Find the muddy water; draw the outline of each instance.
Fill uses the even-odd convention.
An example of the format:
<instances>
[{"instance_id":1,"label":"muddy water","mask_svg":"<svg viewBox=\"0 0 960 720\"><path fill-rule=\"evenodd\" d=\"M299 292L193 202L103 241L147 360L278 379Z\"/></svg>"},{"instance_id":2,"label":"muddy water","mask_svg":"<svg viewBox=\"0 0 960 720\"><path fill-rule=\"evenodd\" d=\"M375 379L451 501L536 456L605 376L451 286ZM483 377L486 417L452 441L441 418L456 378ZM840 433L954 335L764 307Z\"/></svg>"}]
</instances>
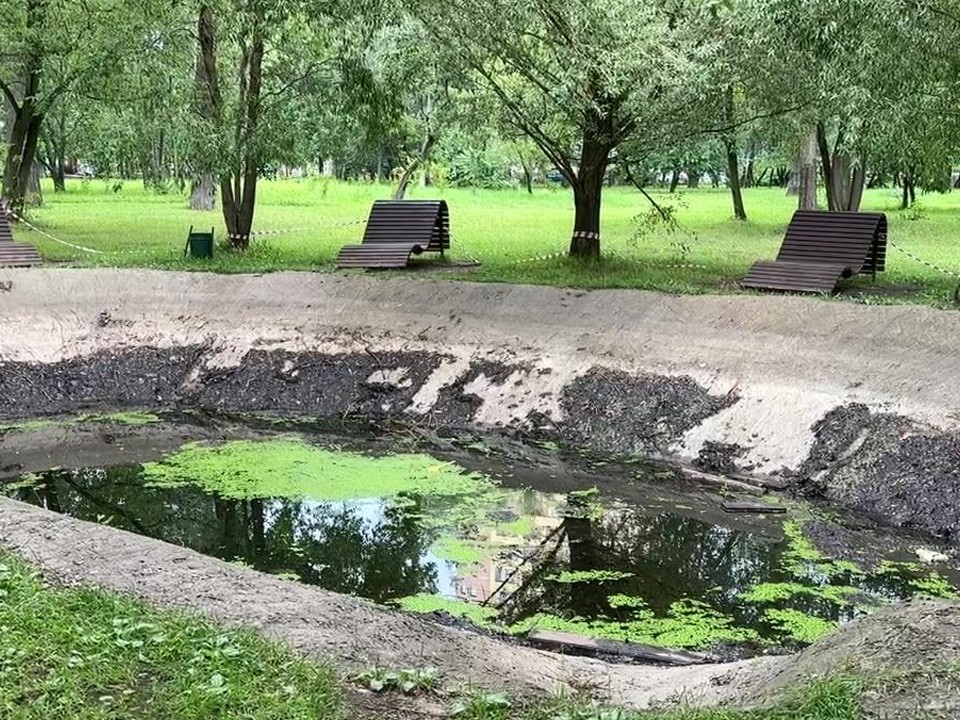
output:
<instances>
[{"instance_id":1,"label":"muddy water","mask_svg":"<svg viewBox=\"0 0 960 720\"><path fill-rule=\"evenodd\" d=\"M465 458L459 463L418 453L386 454L356 446L344 452L333 438L289 438L194 444L153 463L129 457L126 464L45 471L22 476L4 487L11 497L90 521L105 523L289 578L419 612L443 613L501 632L522 634L536 627L679 648L710 649L752 654L808 643L839 624L881 606L917 595L952 595L956 579L949 563L921 565L916 552L918 541L862 527L852 528L801 506L789 505L787 515L735 516L721 511L722 498L704 487L677 487L647 470L566 474ZM810 537L843 537L825 554Z\"/></svg>"}]
</instances>

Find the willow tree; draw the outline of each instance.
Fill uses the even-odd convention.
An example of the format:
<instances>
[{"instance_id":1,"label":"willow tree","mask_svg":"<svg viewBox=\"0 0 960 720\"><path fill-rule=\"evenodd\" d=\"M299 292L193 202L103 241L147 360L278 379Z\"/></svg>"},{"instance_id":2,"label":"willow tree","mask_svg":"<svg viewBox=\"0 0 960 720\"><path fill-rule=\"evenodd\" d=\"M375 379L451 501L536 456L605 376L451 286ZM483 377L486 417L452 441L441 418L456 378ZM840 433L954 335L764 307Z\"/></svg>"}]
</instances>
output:
<instances>
[{"instance_id":1,"label":"willow tree","mask_svg":"<svg viewBox=\"0 0 960 720\"><path fill-rule=\"evenodd\" d=\"M740 39L741 74L751 103L762 107L787 101L803 108L793 115L794 146L800 149L801 207L816 205L816 172L819 167L830 210L858 210L870 162L875 162L878 145L889 145L889 133L904 131L900 116L906 108L917 107L931 92L939 94L937 77L957 76L954 68L944 68L945 47L952 47L960 37L939 35L946 21L934 2L907 0L736 0L732 32ZM913 128L925 135L921 124Z\"/></svg>"},{"instance_id":2,"label":"willow tree","mask_svg":"<svg viewBox=\"0 0 960 720\"><path fill-rule=\"evenodd\" d=\"M600 256L600 224L604 178L619 145L672 121L672 115L703 92L710 81L703 67L714 48L708 29L713 22L710 0L536 0L525 4L509 0L418 0L409 6L452 59L473 71L478 81L495 94L508 119L539 147L573 189L575 212L569 255L577 257Z\"/></svg>"},{"instance_id":3,"label":"willow tree","mask_svg":"<svg viewBox=\"0 0 960 720\"><path fill-rule=\"evenodd\" d=\"M80 87L92 91L121 71L125 59L154 51L164 40L167 31L169 4L148 2L139 3L136 13L114 0L90 0L81 3L74 0L11 0L0 5L0 44L4 49L0 57L0 86L10 118L1 194L15 209L23 206L31 173L35 165L42 128L47 117L69 93Z\"/></svg>"}]
</instances>

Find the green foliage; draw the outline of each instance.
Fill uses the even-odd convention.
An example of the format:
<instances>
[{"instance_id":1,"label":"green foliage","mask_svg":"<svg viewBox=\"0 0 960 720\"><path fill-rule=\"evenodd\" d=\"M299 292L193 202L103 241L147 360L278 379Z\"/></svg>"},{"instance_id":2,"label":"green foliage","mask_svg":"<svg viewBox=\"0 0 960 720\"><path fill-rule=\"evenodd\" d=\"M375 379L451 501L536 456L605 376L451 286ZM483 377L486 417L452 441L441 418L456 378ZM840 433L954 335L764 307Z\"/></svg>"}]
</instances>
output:
<instances>
[{"instance_id":1,"label":"green foliage","mask_svg":"<svg viewBox=\"0 0 960 720\"><path fill-rule=\"evenodd\" d=\"M350 676L350 681L377 693L388 692L400 692L405 695L416 695L433 692L437 688L439 679L439 671L435 668L404 669L396 671L379 668L374 668L367 671Z\"/></svg>"},{"instance_id":2,"label":"green foliage","mask_svg":"<svg viewBox=\"0 0 960 720\"><path fill-rule=\"evenodd\" d=\"M476 692L469 694L455 703L451 709L451 716L465 720L506 720L510 715L512 704L508 696L504 693L492 693Z\"/></svg>"},{"instance_id":3,"label":"green foliage","mask_svg":"<svg viewBox=\"0 0 960 720\"><path fill-rule=\"evenodd\" d=\"M53 427L72 426L90 423L122 425L133 427L140 427L163 422L162 418L154 413L130 411L104 414L86 414L68 417L30 420L4 424L0 424L0 432L11 431L32 431Z\"/></svg>"},{"instance_id":4,"label":"green foliage","mask_svg":"<svg viewBox=\"0 0 960 720\"><path fill-rule=\"evenodd\" d=\"M142 604L92 589L53 590L44 587L39 577L18 560L4 555L0 563L0 715L11 720L46 720L54 717L75 720L104 720L108 718L177 718L181 720L268 718L308 720L343 717L336 675L332 670L298 659L287 649L246 630L225 630L201 618L153 610Z\"/></svg>"},{"instance_id":5,"label":"green foliage","mask_svg":"<svg viewBox=\"0 0 960 720\"><path fill-rule=\"evenodd\" d=\"M917 563L912 563L885 561L877 568L877 574L900 576L904 578L911 589L920 597L954 599L958 598L958 592L948 579L935 571L931 571Z\"/></svg>"},{"instance_id":6,"label":"green foliage","mask_svg":"<svg viewBox=\"0 0 960 720\"><path fill-rule=\"evenodd\" d=\"M295 437L274 440L229 442L221 445L188 444L175 454L144 466L143 475L148 483L170 487L192 484L224 497L242 499L271 497L328 500L392 497L402 493L416 493L443 497L483 493L493 488L491 481L477 474L469 474L452 463L438 461L425 455L397 455L374 457L320 448Z\"/></svg>"}]
</instances>

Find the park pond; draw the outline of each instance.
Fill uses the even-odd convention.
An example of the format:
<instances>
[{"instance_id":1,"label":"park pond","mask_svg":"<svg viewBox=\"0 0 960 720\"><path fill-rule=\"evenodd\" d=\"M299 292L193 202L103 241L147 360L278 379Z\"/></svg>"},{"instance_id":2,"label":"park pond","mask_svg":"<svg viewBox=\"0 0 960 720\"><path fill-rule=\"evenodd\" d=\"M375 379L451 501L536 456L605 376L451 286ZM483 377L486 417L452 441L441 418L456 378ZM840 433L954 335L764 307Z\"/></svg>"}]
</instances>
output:
<instances>
[{"instance_id":1,"label":"park pond","mask_svg":"<svg viewBox=\"0 0 960 720\"><path fill-rule=\"evenodd\" d=\"M787 511L782 514L728 514L722 510L728 491L679 479L677 473L656 465L506 459L478 442L443 448L387 438L338 437L311 431L249 431L202 438L142 456L135 446L139 427L126 427L120 442L107 435L116 455L97 464L68 468L52 459L48 469L7 473L2 486L6 496L88 521L108 524L282 577L482 630L522 638L535 629L712 653L718 659L790 650L809 643L840 624L888 604L916 597L953 597L960 578L947 555L924 539L894 533L855 518L781 498L763 498ZM6 428L8 445L31 428Z\"/></svg>"}]
</instances>

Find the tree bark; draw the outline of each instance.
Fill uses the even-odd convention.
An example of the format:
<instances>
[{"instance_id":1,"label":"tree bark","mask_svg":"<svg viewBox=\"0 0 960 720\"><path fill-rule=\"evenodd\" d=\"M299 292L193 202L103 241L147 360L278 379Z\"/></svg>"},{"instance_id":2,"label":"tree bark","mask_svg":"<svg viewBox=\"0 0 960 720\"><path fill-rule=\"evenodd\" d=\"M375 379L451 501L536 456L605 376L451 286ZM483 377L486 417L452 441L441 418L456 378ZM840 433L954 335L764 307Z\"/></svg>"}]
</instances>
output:
<instances>
[{"instance_id":1,"label":"tree bark","mask_svg":"<svg viewBox=\"0 0 960 720\"><path fill-rule=\"evenodd\" d=\"M727 147L728 173L728 181L731 192L735 217L741 221L747 221L740 181L738 162L738 155L736 147L729 145Z\"/></svg>"},{"instance_id":2,"label":"tree bark","mask_svg":"<svg viewBox=\"0 0 960 720\"><path fill-rule=\"evenodd\" d=\"M437 141L437 137L429 131L424 138L420 149L419 156L408 163L403 172L397 187L393 195L393 200L403 200L405 197L415 173L419 167L427 162Z\"/></svg>"},{"instance_id":3,"label":"tree bark","mask_svg":"<svg viewBox=\"0 0 960 720\"><path fill-rule=\"evenodd\" d=\"M521 151L518 155L521 165L524 177L524 184L529 195L533 195L533 176L531 164Z\"/></svg>"},{"instance_id":4,"label":"tree bark","mask_svg":"<svg viewBox=\"0 0 960 720\"><path fill-rule=\"evenodd\" d=\"M212 9L208 4L200 7L197 24L198 50L194 81L195 99L195 112L199 117L206 133L217 133L221 132L222 106L222 99L216 53L216 24ZM213 161L202 149L195 163L196 173L193 180L190 201L190 207L195 210L208 211L215 209L216 203L216 181Z\"/></svg>"},{"instance_id":5,"label":"tree bark","mask_svg":"<svg viewBox=\"0 0 960 720\"><path fill-rule=\"evenodd\" d=\"M726 150L728 169L728 182L731 192L735 216L738 220L746 222L747 218L742 195L738 153L736 138L733 132L727 132L724 138ZM736 118L733 87L729 87L726 92L725 105L725 120L729 126L733 128ZM752 168L748 172L748 176L752 177Z\"/></svg>"},{"instance_id":6,"label":"tree bark","mask_svg":"<svg viewBox=\"0 0 960 720\"><path fill-rule=\"evenodd\" d=\"M609 138L611 133L604 133L599 125L609 119L598 115L591 115L584 125L580 163L575 177L569 178L574 192L575 215L573 232L569 249L569 256L579 258L595 258L600 256L600 228L602 189L612 147Z\"/></svg>"},{"instance_id":7,"label":"tree bark","mask_svg":"<svg viewBox=\"0 0 960 720\"><path fill-rule=\"evenodd\" d=\"M680 179L680 169L676 167L672 172L671 180L669 188L669 193L674 193L679 185Z\"/></svg>"},{"instance_id":8,"label":"tree bark","mask_svg":"<svg viewBox=\"0 0 960 720\"><path fill-rule=\"evenodd\" d=\"M217 187L214 176L210 173L203 173L198 180L194 180L190 198L190 205L191 209L201 211L211 211L215 209L216 203Z\"/></svg>"},{"instance_id":9,"label":"tree bark","mask_svg":"<svg viewBox=\"0 0 960 720\"><path fill-rule=\"evenodd\" d=\"M800 210L817 210L817 135L815 129L802 142L798 174L798 206Z\"/></svg>"},{"instance_id":10,"label":"tree bark","mask_svg":"<svg viewBox=\"0 0 960 720\"><path fill-rule=\"evenodd\" d=\"M263 60L265 45L263 38L256 29L252 41L242 49L240 80L240 116L236 134L240 163L221 183L222 210L231 245L244 251L249 245L255 208L257 185L260 167L260 158L257 135L260 113Z\"/></svg>"}]
</instances>

